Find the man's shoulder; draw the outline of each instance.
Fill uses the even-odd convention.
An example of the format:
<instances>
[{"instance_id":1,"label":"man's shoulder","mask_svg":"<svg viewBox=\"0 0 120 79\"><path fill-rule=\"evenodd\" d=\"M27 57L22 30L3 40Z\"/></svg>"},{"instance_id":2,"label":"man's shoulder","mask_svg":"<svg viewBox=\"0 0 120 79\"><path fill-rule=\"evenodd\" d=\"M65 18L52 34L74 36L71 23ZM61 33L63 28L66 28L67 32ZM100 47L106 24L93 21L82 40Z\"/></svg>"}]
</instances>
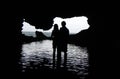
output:
<instances>
[{"instance_id":1,"label":"man's shoulder","mask_svg":"<svg viewBox=\"0 0 120 79\"><path fill-rule=\"evenodd\" d=\"M69 31L69 30L66 26L66 30Z\"/></svg>"}]
</instances>

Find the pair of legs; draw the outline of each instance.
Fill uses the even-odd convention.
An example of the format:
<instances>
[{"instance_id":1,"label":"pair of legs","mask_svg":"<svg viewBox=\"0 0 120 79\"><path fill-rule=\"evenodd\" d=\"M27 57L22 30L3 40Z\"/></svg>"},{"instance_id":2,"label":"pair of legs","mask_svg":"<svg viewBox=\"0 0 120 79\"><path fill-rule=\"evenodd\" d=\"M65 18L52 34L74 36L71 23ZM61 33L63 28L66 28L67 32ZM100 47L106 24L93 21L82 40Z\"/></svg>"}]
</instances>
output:
<instances>
[{"instance_id":1,"label":"pair of legs","mask_svg":"<svg viewBox=\"0 0 120 79\"><path fill-rule=\"evenodd\" d=\"M61 52L63 52L58 48L57 47L55 48L53 48L53 68L55 68L55 54L57 48L57 69L58 68L60 68L61 64ZM67 59L67 52L65 51L63 51L64 53L64 65L63 63L64 67L66 67Z\"/></svg>"},{"instance_id":2,"label":"pair of legs","mask_svg":"<svg viewBox=\"0 0 120 79\"><path fill-rule=\"evenodd\" d=\"M53 68L55 68L55 56L56 48L53 48Z\"/></svg>"},{"instance_id":3,"label":"pair of legs","mask_svg":"<svg viewBox=\"0 0 120 79\"><path fill-rule=\"evenodd\" d=\"M60 68L61 64L61 52L63 51L58 50L57 53L57 68ZM66 67L67 59L67 52L64 51L64 65L63 63L64 67Z\"/></svg>"}]
</instances>

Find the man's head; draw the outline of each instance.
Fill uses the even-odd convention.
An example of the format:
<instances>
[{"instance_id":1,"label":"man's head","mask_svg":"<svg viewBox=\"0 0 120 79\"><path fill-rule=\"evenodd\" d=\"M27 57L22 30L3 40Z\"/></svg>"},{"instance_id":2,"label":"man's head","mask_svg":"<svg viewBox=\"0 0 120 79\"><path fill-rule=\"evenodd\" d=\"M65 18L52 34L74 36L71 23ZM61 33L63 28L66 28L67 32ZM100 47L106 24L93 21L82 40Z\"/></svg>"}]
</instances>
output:
<instances>
[{"instance_id":1,"label":"man's head","mask_svg":"<svg viewBox=\"0 0 120 79\"><path fill-rule=\"evenodd\" d=\"M64 21L62 21L61 25L64 26L66 25L66 22Z\"/></svg>"}]
</instances>

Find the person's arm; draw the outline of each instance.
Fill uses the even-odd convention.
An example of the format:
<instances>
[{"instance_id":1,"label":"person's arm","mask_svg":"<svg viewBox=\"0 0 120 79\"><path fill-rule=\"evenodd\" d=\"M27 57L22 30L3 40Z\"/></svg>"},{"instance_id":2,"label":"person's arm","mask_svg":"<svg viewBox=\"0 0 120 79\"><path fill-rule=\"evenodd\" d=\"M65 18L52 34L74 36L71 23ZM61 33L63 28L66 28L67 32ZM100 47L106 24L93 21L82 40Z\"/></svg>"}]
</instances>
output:
<instances>
[{"instance_id":1,"label":"person's arm","mask_svg":"<svg viewBox=\"0 0 120 79\"><path fill-rule=\"evenodd\" d=\"M52 31L51 36L51 38L54 38L54 31Z\"/></svg>"},{"instance_id":2,"label":"person's arm","mask_svg":"<svg viewBox=\"0 0 120 79\"><path fill-rule=\"evenodd\" d=\"M69 31L68 29L67 38L67 43L69 40Z\"/></svg>"}]
</instances>

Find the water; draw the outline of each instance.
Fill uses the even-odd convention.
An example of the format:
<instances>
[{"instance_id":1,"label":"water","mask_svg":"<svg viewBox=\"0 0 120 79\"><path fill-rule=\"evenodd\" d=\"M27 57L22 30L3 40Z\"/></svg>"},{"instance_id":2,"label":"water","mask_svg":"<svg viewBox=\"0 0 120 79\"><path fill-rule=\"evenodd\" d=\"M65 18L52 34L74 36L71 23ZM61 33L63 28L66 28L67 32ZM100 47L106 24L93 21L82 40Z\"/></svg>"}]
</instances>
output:
<instances>
[{"instance_id":1,"label":"water","mask_svg":"<svg viewBox=\"0 0 120 79\"><path fill-rule=\"evenodd\" d=\"M29 32L23 31L22 30L22 34L26 35L24 36L29 36L36 37L36 33L35 32L31 32L27 31Z\"/></svg>"},{"instance_id":2,"label":"water","mask_svg":"<svg viewBox=\"0 0 120 79\"><path fill-rule=\"evenodd\" d=\"M35 32L27 31L22 31L22 34L26 35L24 36L29 36L36 37L36 33ZM50 37L51 36L51 32L42 32L45 36Z\"/></svg>"},{"instance_id":3,"label":"water","mask_svg":"<svg viewBox=\"0 0 120 79\"><path fill-rule=\"evenodd\" d=\"M44 41L30 42L32 43L23 44L22 47L22 53L21 62L23 70L23 72L25 72L25 68L29 67L32 65L29 63L34 62L34 64L38 64L42 65L43 62L44 64L44 65L49 67L52 68L52 62L53 64L52 60L53 61L52 59L53 55L52 51L53 53L52 46L52 41L50 40L42 40ZM82 75L84 76L88 75L88 65L89 67L88 61L88 57L87 48L83 48L79 46L71 45L73 44L68 44L67 60L67 65L68 71L72 71L78 74L78 75ZM63 52L62 55L62 63L63 65L64 56L63 58L64 54Z\"/></svg>"}]
</instances>

